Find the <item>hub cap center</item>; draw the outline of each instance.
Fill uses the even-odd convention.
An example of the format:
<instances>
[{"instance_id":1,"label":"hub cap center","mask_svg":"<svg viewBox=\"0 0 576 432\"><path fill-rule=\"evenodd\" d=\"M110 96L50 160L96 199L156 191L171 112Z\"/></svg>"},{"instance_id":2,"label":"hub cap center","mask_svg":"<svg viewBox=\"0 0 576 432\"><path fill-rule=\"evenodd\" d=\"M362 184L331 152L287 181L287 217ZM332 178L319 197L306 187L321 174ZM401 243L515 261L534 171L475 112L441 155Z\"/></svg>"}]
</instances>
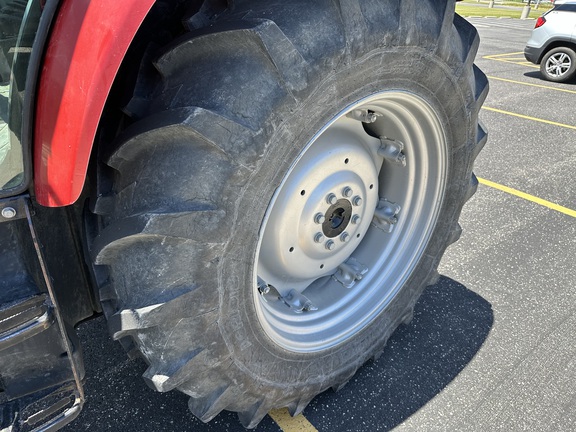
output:
<instances>
[{"instance_id":1,"label":"hub cap center","mask_svg":"<svg viewBox=\"0 0 576 432\"><path fill-rule=\"evenodd\" d=\"M322 229L325 236L329 238L334 238L341 234L347 227L352 216L352 204L346 199L340 199L337 203L328 208L325 214L325 220L322 225Z\"/></svg>"}]
</instances>

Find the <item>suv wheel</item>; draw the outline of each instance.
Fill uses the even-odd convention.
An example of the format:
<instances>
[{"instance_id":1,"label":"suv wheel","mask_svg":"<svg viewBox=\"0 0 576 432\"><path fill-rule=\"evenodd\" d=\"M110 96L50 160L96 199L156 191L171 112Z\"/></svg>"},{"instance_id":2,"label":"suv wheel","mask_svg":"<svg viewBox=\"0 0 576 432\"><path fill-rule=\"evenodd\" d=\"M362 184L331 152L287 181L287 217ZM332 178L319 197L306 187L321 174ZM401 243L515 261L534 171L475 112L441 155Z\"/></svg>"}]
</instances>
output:
<instances>
[{"instance_id":1,"label":"suv wheel","mask_svg":"<svg viewBox=\"0 0 576 432\"><path fill-rule=\"evenodd\" d=\"M559 47L551 50L546 54L542 60L540 67L541 72L547 80L555 82L564 82L570 80L574 75L576 71L576 53L571 49L567 47Z\"/></svg>"}]
</instances>

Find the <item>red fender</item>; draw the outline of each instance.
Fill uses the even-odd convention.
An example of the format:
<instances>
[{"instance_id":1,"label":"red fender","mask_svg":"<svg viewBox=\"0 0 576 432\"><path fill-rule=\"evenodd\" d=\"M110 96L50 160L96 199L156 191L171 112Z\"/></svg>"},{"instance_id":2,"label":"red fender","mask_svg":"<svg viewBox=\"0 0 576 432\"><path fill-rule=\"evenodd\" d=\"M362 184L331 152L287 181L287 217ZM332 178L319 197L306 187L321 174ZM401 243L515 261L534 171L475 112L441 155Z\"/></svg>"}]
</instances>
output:
<instances>
[{"instance_id":1,"label":"red fender","mask_svg":"<svg viewBox=\"0 0 576 432\"><path fill-rule=\"evenodd\" d=\"M119 68L132 40L155 0L62 0L47 47L39 82L36 110L34 145L34 183L36 198L41 205L52 207L66 206L75 202L83 189L89 160L96 132L105 103Z\"/></svg>"}]
</instances>

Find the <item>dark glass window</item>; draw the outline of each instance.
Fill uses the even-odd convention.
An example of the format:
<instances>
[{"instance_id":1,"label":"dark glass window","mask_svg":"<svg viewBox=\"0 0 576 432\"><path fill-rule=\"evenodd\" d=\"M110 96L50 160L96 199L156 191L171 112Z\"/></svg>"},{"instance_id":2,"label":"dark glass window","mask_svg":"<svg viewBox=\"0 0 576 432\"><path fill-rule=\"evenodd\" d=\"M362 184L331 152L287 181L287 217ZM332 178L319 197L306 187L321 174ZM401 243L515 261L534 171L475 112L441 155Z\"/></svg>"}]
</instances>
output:
<instances>
[{"instance_id":1,"label":"dark glass window","mask_svg":"<svg viewBox=\"0 0 576 432\"><path fill-rule=\"evenodd\" d=\"M576 3L567 3L565 4L558 5L553 8L557 11L565 11L576 12Z\"/></svg>"},{"instance_id":2,"label":"dark glass window","mask_svg":"<svg viewBox=\"0 0 576 432\"><path fill-rule=\"evenodd\" d=\"M24 179L24 161L22 143L22 119L23 101L27 83L26 78L33 44L41 14L41 0L0 0L0 192L6 191L20 187Z\"/></svg>"}]
</instances>

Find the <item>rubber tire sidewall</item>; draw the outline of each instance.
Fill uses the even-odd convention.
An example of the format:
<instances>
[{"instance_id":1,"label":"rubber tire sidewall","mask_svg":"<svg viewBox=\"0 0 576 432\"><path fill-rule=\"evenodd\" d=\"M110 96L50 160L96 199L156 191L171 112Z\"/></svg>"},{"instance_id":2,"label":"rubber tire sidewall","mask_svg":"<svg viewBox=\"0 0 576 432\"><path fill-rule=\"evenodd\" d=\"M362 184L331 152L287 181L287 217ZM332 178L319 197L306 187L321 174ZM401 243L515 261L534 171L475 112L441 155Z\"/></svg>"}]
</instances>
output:
<instances>
[{"instance_id":1,"label":"rubber tire sidewall","mask_svg":"<svg viewBox=\"0 0 576 432\"><path fill-rule=\"evenodd\" d=\"M559 82L559 83L568 81L572 79L576 73L576 52L571 49L567 47L558 47L549 51L543 58L541 62L540 69L541 73L548 81L555 82ZM571 66L568 72L560 77L554 77L548 74L546 70L546 64L549 58L553 55L561 52L565 53L570 57L571 61Z\"/></svg>"},{"instance_id":2,"label":"rubber tire sidewall","mask_svg":"<svg viewBox=\"0 0 576 432\"><path fill-rule=\"evenodd\" d=\"M219 268L220 306L220 330L235 362L249 377L265 386L298 387L312 385L321 391L352 374L377 351L381 349L406 312L412 309L444 252L451 232L455 228L471 175L471 147L475 137L475 118L466 107L474 106L474 98L468 80L456 81L451 70L436 57L428 52L417 48L383 49L376 50L326 77L313 93L294 110L291 102L280 108L280 115L285 115L284 121L272 134L266 153L251 178L244 193L237 201L237 215L234 223L233 238L228 244ZM436 226L422 257L404 286L372 323L340 345L314 353L302 353L290 352L273 343L264 332L258 321L253 297L255 264L259 230L269 202L295 159L317 132L346 107L372 94L385 90L410 92L427 101L441 119L448 144L448 165L445 195Z\"/></svg>"}]
</instances>

